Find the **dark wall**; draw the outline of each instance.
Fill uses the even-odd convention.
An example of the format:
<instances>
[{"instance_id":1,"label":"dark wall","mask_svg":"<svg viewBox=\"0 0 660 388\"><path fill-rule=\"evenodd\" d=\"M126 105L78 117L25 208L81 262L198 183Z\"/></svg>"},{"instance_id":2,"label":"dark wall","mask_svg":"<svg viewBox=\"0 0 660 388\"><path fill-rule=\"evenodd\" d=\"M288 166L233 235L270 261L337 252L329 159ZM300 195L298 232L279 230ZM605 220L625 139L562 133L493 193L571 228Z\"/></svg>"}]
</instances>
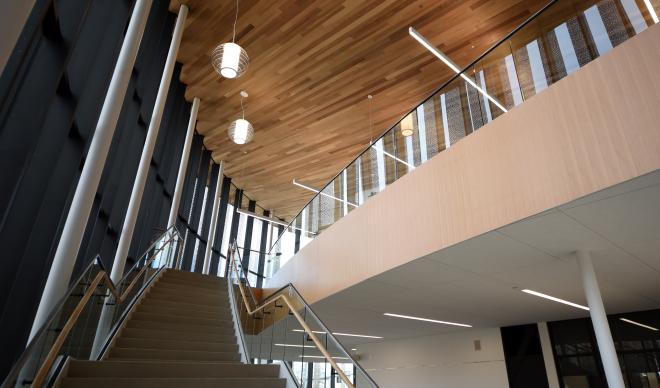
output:
<instances>
[{"instance_id":1,"label":"dark wall","mask_svg":"<svg viewBox=\"0 0 660 388\"><path fill-rule=\"evenodd\" d=\"M24 347L78 179L87 153L131 13L133 0L38 0L0 80L0 247L0 379L5 376L9 368ZM73 277L98 253L109 268L112 263L169 45L176 16L167 11L168 1L156 0L152 7L101 181L97 191ZM132 262L165 227L169 210L190 109L184 98L184 85L178 81L180 68L177 64L171 86L126 267L130 268Z\"/></svg>"},{"instance_id":2,"label":"dark wall","mask_svg":"<svg viewBox=\"0 0 660 388\"><path fill-rule=\"evenodd\" d=\"M501 328L501 332L509 385L512 388L527 388L531 387L540 388L548 388L548 381L544 363L538 329L536 324L528 324L519 326L505 327Z\"/></svg>"}]
</instances>

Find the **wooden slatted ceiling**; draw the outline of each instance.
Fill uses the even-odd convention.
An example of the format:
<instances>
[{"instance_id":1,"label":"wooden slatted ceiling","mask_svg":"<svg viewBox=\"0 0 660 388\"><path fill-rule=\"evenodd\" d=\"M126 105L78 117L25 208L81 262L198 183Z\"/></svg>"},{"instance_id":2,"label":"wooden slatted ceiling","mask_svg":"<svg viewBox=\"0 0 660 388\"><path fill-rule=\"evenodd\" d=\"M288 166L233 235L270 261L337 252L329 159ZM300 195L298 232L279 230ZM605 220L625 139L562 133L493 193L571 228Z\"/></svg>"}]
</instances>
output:
<instances>
[{"instance_id":1,"label":"wooden slatted ceiling","mask_svg":"<svg viewBox=\"0 0 660 388\"><path fill-rule=\"evenodd\" d=\"M178 59L183 65L181 81L187 84L186 96L190 101L195 95L201 99L197 128L216 161L225 160L227 174L264 208L272 209L275 215L289 220L314 194L291 184L293 178L320 187L344 167L376 137L393 124L450 76L451 72L408 35L408 27L412 25L461 66L466 65L546 3L538 0L315 0L240 0L236 42L246 49L250 57L250 65L246 74L235 80L221 79L210 66L210 53L217 44L231 40L235 2L231 0L171 0L170 11L177 12L180 3L188 4L190 10ZM246 102L246 117L255 126L256 136L249 145L236 146L227 137L227 127L231 121L240 117L240 92L243 88L251 94ZM373 94L373 130L369 131L367 94Z\"/></svg>"}]
</instances>

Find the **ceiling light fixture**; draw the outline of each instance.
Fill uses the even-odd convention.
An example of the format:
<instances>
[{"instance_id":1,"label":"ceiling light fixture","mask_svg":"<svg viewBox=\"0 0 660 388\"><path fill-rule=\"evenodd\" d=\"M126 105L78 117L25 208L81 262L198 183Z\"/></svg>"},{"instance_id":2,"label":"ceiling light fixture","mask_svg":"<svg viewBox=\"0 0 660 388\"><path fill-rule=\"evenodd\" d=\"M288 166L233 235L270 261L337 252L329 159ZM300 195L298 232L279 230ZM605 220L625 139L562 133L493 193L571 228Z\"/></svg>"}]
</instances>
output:
<instances>
[{"instance_id":1,"label":"ceiling light fixture","mask_svg":"<svg viewBox=\"0 0 660 388\"><path fill-rule=\"evenodd\" d=\"M469 84L473 87L504 112L508 111L500 102L491 96L483 89L479 86L470 78L463 73L461 71L455 63L435 47L425 38L413 28L409 26L409 34L422 45L444 63L457 74L458 74Z\"/></svg>"},{"instance_id":2,"label":"ceiling light fixture","mask_svg":"<svg viewBox=\"0 0 660 388\"><path fill-rule=\"evenodd\" d=\"M323 356L302 355L301 356L300 354L299 358L312 358L321 359L325 359L325 357ZM348 357L331 357L334 359L342 359L346 360L351 358Z\"/></svg>"},{"instance_id":3,"label":"ceiling light fixture","mask_svg":"<svg viewBox=\"0 0 660 388\"><path fill-rule=\"evenodd\" d=\"M327 197L352 206L354 207L358 207L359 206L355 204L344 200L339 198L315 189L311 187L305 185L298 182L295 179L291 182L295 185L306 189Z\"/></svg>"},{"instance_id":4,"label":"ceiling light fixture","mask_svg":"<svg viewBox=\"0 0 660 388\"><path fill-rule=\"evenodd\" d=\"M407 166L411 169L415 169L415 166L395 156L381 148L376 146L375 144L372 144L371 147L376 150L381 152L385 155Z\"/></svg>"},{"instance_id":5,"label":"ceiling light fixture","mask_svg":"<svg viewBox=\"0 0 660 388\"><path fill-rule=\"evenodd\" d=\"M384 313L383 315L391 317L401 318L406 319L422 321L427 322L436 323L455 326L466 327L470 328L473 326L466 324L456 323L452 322L436 320L432 319L417 317L398 314L388 313Z\"/></svg>"},{"instance_id":6,"label":"ceiling light fixture","mask_svg":"<svg viewBox=\"0 0 660 388\"><path fill-rule=\"evenodd\" d=\"M571 302L545 294L535 291L527 289L523 289L522 292L539 297L557 302L588 311L589 311L589 307L588 307Z\"/></svg>"},{"instance_id":7,"label":"ceiling light fixture","mask_svg":"<svg viewBox=\"0 0 660 388\"><path fill-rule=\"evenodd\" d=\"M240 145L246 144L250 142L254 136L254 129L250 122L244 119L245 113L244 115L243 99L248 97L247 91L240 91L241 101L242 118L236 120L231 123L228 129L228 134L231 140Z\"/></svg>"},{"instance_id":8,"label":"ceiling light fixture","mask_svg":"<svg viewBox=\"0 0 660 388\"><path fill-rule=\"evenodd\" d=\"M290 227L296 230L300 230L302 232L314 235L316 235L316 233L299 228L292 225L291 226L285 222L272 218L260 215L253 212L248 211L238 208L237 213L241 214L258 219L271 223L284 226L286 227Z\"/></svg>"},{"instance_id":9,"label":"ceiling light fixture","mask_svg":"<svg viewBox=\"0 0 660 388\"><path fill-rule=\"evenodd\" d=\"M641 327L654 331L659 331L659 329L654 327L643 324L635 321L624 318L620 318L621 321L635 325Z\"/></svg>"},{"instance_id":10,"label":"ceiling light fixture","mask_svg":"<svg viewBox=\"0 0 660 388\"><path fill-rule=\"evenodd\" d=\"M246 51L242 47L235 43L236 31L236 24L238 16L238 0L237 0L235 18L233 26L233 31L232 42L218 45L212 52L212 65L218 74L226 78L231 79L237 78L244 74L249 64L249 58Z\"/></svg>"},{"instance_id":11,"label":"ceiling light fixture","mask_svg":"<svg viewBox=\"0 0 660 388\"><path fill-rule=\"evenodd\" d=\"M356 334L333 332L332 334L336 336L342 336L357 337L364 338L379 339L383 339L383 337L377 336L368 335ZM326 334L326 332L322 331L312 331L313 333L318 334ZM292 331L297 332L302 332L304 333L306 331L299 329L292 329Z\"/></svg>"},{"instance_id":12,"label":"ceiling light fixture","mask_svg":"<svg viewBox=\"0 0 660 388\"><path fill-rule=\"evenodd\" d=\"M284 344L276 343L275 346L286 347L306 348L316 348L316 346L308 345L289 344Z\"/></svg>"},{"instance_id":13,"label":"ceiling light fixture","mask_svg":"<svg viewBox=\"0 0 660 388\"><path fill-rule=\"evenodd\" d=\"M414 128L413 125L413 115L414 114L410 113L401 120L400 124L400 128L402 136L407 137L413 135Z\"/></svg>"}]
</instances>

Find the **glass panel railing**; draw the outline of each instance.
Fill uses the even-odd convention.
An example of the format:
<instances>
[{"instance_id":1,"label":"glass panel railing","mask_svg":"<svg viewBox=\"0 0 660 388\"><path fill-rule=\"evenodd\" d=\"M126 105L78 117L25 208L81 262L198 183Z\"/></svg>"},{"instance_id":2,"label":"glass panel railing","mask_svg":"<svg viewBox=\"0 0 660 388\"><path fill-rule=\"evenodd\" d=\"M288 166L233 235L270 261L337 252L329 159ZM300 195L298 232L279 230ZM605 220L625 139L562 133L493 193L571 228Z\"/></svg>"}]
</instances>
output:
<instances>
[{"instance_id":1,"label":"glass panel railing","mask_svg":"<svg viewBox=\"0 0 660 388\"><path fill-rule=\"evenodd\" d=\"M144 290L162 269L173 267L180 254L180 237L176 229L170 229L157 239L126 273L123 279L115 285L110 281L109 275L98 256L86 267L79 279L74 281L67 293L54 308L47 322L31 340L22 356L14 366L3 383L2 388L31 386L36 387L50 385L67 358L86 359L92 360L100 357L126 315Z\"/></svg>"},{"instance_id":2,"label":"glass panel railing","mask_svg":"<svg viewBox=\"0 0 660 388\"><path fill-rule=\"evenodd\" d=\"M462 71L454 76L384 133L314 196L271 245L265 276L270 277L294 255L296 234L300 234L300 248L335 222L349 213L392 183L435 155L449 148L462 139L576 71L623 42L657 23L660 4L657 0L553 0Z\"/></svg>"},{"instance_id":3,"label":"glass panel railing","mask_svg":"<svg viewBox=\"0 0 660 388\"><path fill-rule=\"evenodd\" d=\"M233 244L229 254L230 261L229 290L232 307L240 328L241 340L246 358L252 363L278 363L286 367L294 381L301 387L355 387L358 380L360 387L377 387L377 385L347 351L322 322L291 284L279 290L260 303L257 299L250 281L248 269L242 265L240 250Z\"/></svg>"}]
</instances>

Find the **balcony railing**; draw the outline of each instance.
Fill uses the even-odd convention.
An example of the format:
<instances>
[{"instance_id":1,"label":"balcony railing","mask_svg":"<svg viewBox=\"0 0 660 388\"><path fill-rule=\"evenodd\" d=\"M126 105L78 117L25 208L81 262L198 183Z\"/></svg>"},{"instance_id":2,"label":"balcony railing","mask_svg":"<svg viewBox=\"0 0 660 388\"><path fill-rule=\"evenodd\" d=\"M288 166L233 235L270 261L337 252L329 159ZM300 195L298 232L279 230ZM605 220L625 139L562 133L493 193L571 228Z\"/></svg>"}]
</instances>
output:
<instances>
[{"instance_id":1,"label":"balcony railing","mask_svg":"<svg viewBox=\"0 0 660 388\"><path fill-rule=\"evenodd\" d=\"M457 142L581 68L625 41L657 23L660 9L660 0L553 0L440 87L388 130L323 187L280 234L271 247L265 270L265 276L270 277L293 255L297 244L301 248L335 222L345 216L392 183L435 155L451 147ZM402 129L408 130L407 137L402 133Z\"/></svg>"}]
</instances>

